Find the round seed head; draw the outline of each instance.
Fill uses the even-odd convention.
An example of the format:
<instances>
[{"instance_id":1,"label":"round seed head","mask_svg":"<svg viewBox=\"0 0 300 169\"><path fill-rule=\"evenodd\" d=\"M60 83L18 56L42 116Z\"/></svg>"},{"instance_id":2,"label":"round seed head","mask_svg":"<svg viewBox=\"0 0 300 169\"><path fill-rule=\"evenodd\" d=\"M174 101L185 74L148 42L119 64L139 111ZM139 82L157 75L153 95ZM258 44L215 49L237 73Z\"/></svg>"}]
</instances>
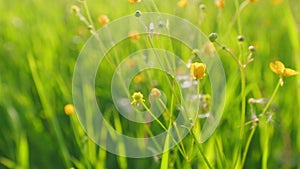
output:
<instances>
[{"instance_id":1,"label":"round seed head","mask_svg":"<svg viewBox=\"0 0 300 169\"><path fill-rule=\"evenodd\" d=\"M211 33L208 37L211 42L215 42L218 36L218 34L216 33Z\"/></svg>"},{"instance_id":2,"label":"round seed head","mask_svg":"<svg viewBox=\"0 0 300 169\"><path fill-rule=\"evenodd\" d=\"M140 12L142 11L138 10L135 12L135 16L138 17L140 17L142 13Z\"/></svg>"}]
</instances>

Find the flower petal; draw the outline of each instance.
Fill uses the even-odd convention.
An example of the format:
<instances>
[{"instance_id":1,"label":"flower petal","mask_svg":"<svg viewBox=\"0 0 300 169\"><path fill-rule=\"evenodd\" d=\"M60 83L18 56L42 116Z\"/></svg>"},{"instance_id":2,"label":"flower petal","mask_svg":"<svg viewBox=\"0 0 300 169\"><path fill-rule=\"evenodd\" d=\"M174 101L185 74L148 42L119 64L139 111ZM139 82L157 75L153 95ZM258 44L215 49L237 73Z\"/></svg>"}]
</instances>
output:
<instances>
[{"instance_id":1,"label":"flower petal","mask_svg":"<svg viewBox=\"0 0 300 169\"><path fill-rule=\"evenodd\" d=\"M271 70L275 73L281 75L283 75L285 68L284 64L283 63L279 61L274 61L276 62L271 62L270 65L269 64Z\"/></svg>"},{"instance_id":2,"label":"flower petal","mask_svg":"<svg viewBox=\"0 0 300 169\"><path fill-rule=\"evenodd\" d=\"M194 62L196 63L192 63L190 69L191 72L195 80L196 79L200 79L204 78L206 69L206 65L202 63Z\"/></svg>"},{"instance_id":3,"label":"flower petal","mask_svg":"<svg viewBox=\"0 0 300 169\"><path fill-rule=\"evenodd\" d=\"M291 76L299 74L300 73L292 69L288 68L284 69L283 77L284 76Z\"/></svg>"}]
</instances>

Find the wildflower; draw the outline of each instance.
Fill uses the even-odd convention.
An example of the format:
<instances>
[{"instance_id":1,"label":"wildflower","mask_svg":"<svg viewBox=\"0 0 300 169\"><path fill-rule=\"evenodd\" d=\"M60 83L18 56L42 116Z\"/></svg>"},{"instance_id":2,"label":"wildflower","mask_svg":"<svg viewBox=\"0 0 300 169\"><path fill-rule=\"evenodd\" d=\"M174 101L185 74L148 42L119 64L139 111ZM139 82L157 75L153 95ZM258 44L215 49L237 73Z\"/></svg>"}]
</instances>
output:
<instances>
[{"instance_id":1,"label":"wildflower","mask_svg":"<svg viewBox=\"0 0 300 169\"><path fill-rule=\"evenodd\" d=\"M151 93L150 91L150 96L154 98L158 98L162 95L161 94L160 90L156 88L152 88Z\"/></svg>"},{"instance_id":2,"label":"wildflower","mask_svg":"<svg viewBox=\"0 0 300 169\"><path fill-rule=\"evenodd\" d=\"M282 3L284 1L282 0L271 0L272 4L274 5L278 5Z\"/></svg>"},{"instance_id":3,"label":"wildflower","mask_svg":"<svg viewBox=\"0 0 300 169\"><path fill-rule=\"evenodd\" d=\"M132 42L133 42L137 41L140 37L140 35L138 31L134 30L133 30L129 32L129 36Z\"/></svg>"},{"instance_id":4,"label":"wildflower","mask_svg":"<svg viewBox=\"0 0 300 169\"><path fill-rule=\"evenodd\" d=\"M129 0L129 3L133 4L134 3L140 3L142 1L140 0Z\"/></svg>"},{"instance_id":5,"label":"wildflower","mask_svg":"<svg viewBox=\"0 0 300 169\"><path fill-rule=\"evenodd\" d=\"M135 76L133 80L135 84L137 84L145 81L145 76L143 74L139 74Z\"/></svg>"},{"instance_id":6,"label":"wildflower","mask_svg":"<svg viewBox=\"0 0 300 169\"><path fill-rule=\"evenodd\" d=\"M225 0L216 0L215 3L215 5L218 7L216 8L223 9L225 5Z\"/></svg>"},{"instance_id":7,"label":"wildflower","mask_svg":"<svg viewBox=\"0 0 300 169\"><path fill-rule=\"evenodd\" d=\"M194 79L203 79L205 77L206 65L202 63L196 62L194 63L192 63L190 67L190 70Z\"/></svg>"},{"instance_id":8,"label":"wildflower","mask_svg":"<svg viewBox=\"0 0 300 169\"><path fill-rule=\"evenodd\" d=\"M177 4L177 6L181 8L185 8L187 6L188 2L188 0L180 0Z\"/></svg>"},{"instance_id":9,"label":"wildflower","mask_svg":"<svg viewBox=\"0 0 300 169\"><path fill-rule=\"evenodd\" d=\"M254 3L258 1L259 0L248 0L251 2L249 3Z\"/></svg>"},{"instance_id":10,"label":"wildflower","mask_svg":"<svg viewBox=\"0 0 300 169\"><path fill-rule=\"evenodd\" d=\"M71 115L75 112L75 108L74 108L73 104L68 104L64 106L64 111L66 115Z\"/></svg>"},{"instance_id":11,"label":"wildflower","mask_svg":"<svg viewBox=\"0 0 300 169\"><path fill-rule=\"evenodd\" d=\"M276 62L271 62L270 65L269 64L271 70L275 73L279 75L280 75L280 85L283 86L283 80L282 78L286 76L291 76L299 74L300 73L294 70L289 68L285 68L285 66L282 62L278 61L274 61Z\"/></svg>"},{"instance_id":12,"label":"wildflower","mask_svg":"<svg viewBox=\"0 0 300 169\"><path fill-rule=\"evenodd\" d=\"M104 26L105 25L109 22L109 18L105 15L102 15L98 17L98 21L100 25Z\"/></svg>"},{"instance_id":13,"label":"wildflower","mask_svg":"<svg viewBox=\"0 0 300 169\"><path fill-rule=\"evenodd\" d=\"M134 92L132 96L133 100L131 103L131 104L135 104L145 102L145 100L143 98L143 94L140 92L135 92L135 94Z\"/></svg>"},{"instance_id":14,"label":"wildflower","mask_svg":"<svg viewBox=\"0 0 300 169\"><path fill-rule=\"evenodd\" d=\"M270 65L269 64L271 70L275 73L281 76L281 77L286 76L291 76L296 75L300 72L298 72L294 70L289 68L285 68L285 66L282 62L278 61L274 61L276 62L271 62Z\"/></svg>"}]
</instances>

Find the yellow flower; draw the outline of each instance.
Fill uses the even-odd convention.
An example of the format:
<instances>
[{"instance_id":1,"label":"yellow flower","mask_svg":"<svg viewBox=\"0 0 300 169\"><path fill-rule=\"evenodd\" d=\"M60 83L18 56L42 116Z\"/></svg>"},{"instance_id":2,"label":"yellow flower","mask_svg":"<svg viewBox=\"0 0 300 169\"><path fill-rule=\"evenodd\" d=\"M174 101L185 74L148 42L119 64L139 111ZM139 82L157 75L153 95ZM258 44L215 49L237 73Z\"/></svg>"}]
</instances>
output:
<instances>
[{"instance_id":1,"label":"yellow flower","mask_svg":"<svg viewBox=\"0 0 300 169\"><path fill-rule=\"evenodd\" d=\"M135 104L145 102L145 100L143 98L143 94L140 92L135 92L135 94L134 92L132 96L133 100L131 103L131 104Z\"/></svg>"},{"instance_id":2,"label":"yellow flower","mask_svg":"<svg viewBox=\"0 0 300 169\"><path fill-rule=\"evenodd\" d=\"M71 115L75 112L75 108L74 108L73 104L68 104L64 106L64 111L66 115Z\"/></svg>"},{"instance_id":3,"label":"yellow flower","mask_svg":"<svg viewBox=\"0 0 300 169\"><path fill-rule=\"evenodd\" d=\"M282 3L284 1L282 0L271 0L272 4L274 5L278 5Z\"/></svg>"},{"instance_id":4,"label":"yellow flower","mask_svg":"<svg viewBox=\"0 0 300 169\"><path fill-rule=\"evenodd\" d=\"M139 74L135 76L133 80L134 83L136 84L141 83L145 81L145 76L143 74Z\"/></svg>"},{"instance_id":5,"label":"yellow flower","mask_svg":"<svg viewBox=\"0 0 300 169\"><path fill-rule=\"evenodd\" d=\"M109 22L109 18L105 15L102 15L98 17L98 21L100 25L104 26L105 25Z\"/></svg>"},{"instance_id":6,"label":"yellow flower","mask_svg":"<svg viewBox=\"0 0 300 169\"><path fill-rule=\"evenodd\" d=\"M282 62L278 61L273 61L275 62L271 62L270 65L269 64L271 70L275 73L279 75L281 76L279 77L287 76L291 76L299 74L300 73L294 70L289 68L285 68L285 66Z\"/></svg>"},{"instance_id":7,"label":"yellow flower","mask_svg":"<svg viewBox=\"0 0 300 169\"><path fill-rule=\"evenodd\" d=\"M257 0L248 0L252 3L259 1Z\"/></svg>"},{"instance_id":8,"label":"yellow flower","mask_svg":"<svg viewBox=\"0 0 300 169\"><path fill-rule=\"evenodd\" d=\"M152 88L151 93L150 91L150 96L154 98L158 98L162 95L161 94L160 90L156 88Z\"/></svg>"},{"instance_id":9,"label":"yellow flower","mask_svg":"<svg viewBox=\"0 0 300 169\"><path fill-rule=\"evenodd\" d=\"M215 0L215 5L218 7L216 8L223 9L225 5L225 0Z\"/></svg>"},{"instance_id":10,"label":"yellow flower","mask_svg":"<svg viewBox=\"0 0 300 169\"><path fill-rule=\"evenodd\" d=\"M196 63L193 63L191 64L190 69L191 73L195 80L196 79L203 79L205 77L206 65L202 63L194 62Z\"/></svg>"},{"instance_id":11,"label":"yellow flower","mask_svg":"<svg viewBox=\"0 0 300 169\"><path fill-rule=\"evenodd\" d=\"M180 0L177 4L177 6L181 8L185 8L187 6L188 2L188 0Z\"/></svg>"},{"instance_id":12,"label":"yellow flower","mask_svg":"<svg viewBox=\"0 0 300 169\"><path fill-rule=\"evenodd\" d=\"M129 3L133 3L131 4L136 3L140 3L142 1L140 0L129 0Z\"/></svg>"},{"instance_id":13,"label":"yellow flower","mask_svg":"<svg viewBox=\"0 0 300 169\"><path fill-rule=\"evenodd\" d=\"M133 30L129 32L129 37L132 42L133 42L137 41L140 37L140 35L138 31L134 30Z\"/></svg>"}]
</instances>

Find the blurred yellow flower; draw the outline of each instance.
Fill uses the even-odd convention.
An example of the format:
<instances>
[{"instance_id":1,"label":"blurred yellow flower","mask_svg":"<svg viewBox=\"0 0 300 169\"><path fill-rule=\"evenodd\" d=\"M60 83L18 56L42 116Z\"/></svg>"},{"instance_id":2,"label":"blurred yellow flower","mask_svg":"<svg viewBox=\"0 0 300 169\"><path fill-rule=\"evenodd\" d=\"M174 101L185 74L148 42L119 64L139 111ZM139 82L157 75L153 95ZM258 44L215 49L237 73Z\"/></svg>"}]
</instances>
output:
<instances>
[{"instance_id":1,"label":"blurred yellow flower","mask_svg":"<svg viewBox=\"0 0 300 169\"><path fill-rule=\"evenodd\" d=\"M105 15L102 15L98 17L98 21L100 25L104 26L105 25L109 22L109 18Z\"/></svg>"},{"instance_id":2,"label":"blurred yellow flower","mask_svg":"<svg viewBox=\"0 0 300 169\"><path fill-rule=\"evenodd\" d=\"M275 62L271 62L270 65L269 64L271 70L275 73L279 75L281 76L279 77L290 76L291 76L299 74L300 73L294 70L289 68L285 68L285 66L282 62L278 61L273 61Z\"/></svg>"},{"instance_id":3,"label":"blurred yellow flower","mask_svg":"<svg viewBox=\"0 0 300 169\"><path fill-rule=\"evenodd\" d=\"M132 96L133 100L131 103L131 104L135 104L145 102L145 100L143 98L143 94L140 92L135 92L135 94L134 92Z\"/></svg>"},{"instance_id":4,"label":"blurred yellow flower","mask_svg":"<svg viewBox=\"0 0 300 169\"><path fill-rule=\"evenodd\" d=\"M145 81L145 76L143 74L139 74L135 76L133 80L134 83L136 84L141 83Z\"/></svg>"},{"instance_id":5,"label":"blurred yellow flower","mask_svg":"<svg viewBox=\"0 0 300 169\"><path fill-rule=\"evenodd\" d=\"M192 75L194 79L203 79L205 77L206 65L202 63L196 62L194 63L192 63L190 67L190 70Z\"/></svg>"},{"instance_id":6,"label":"blurred yellow flower","mask_svg":"<svg viewBox=\"0 0 300 169\"><path fill-rule=\"evenodd\" d=\"M133 3L131 4L136 3L140 3L142 1L140 0L129 0L129 3Z\"/></svg>"},{"instance_id":7,"label":"blurred yellow flower","mask_svg":"<svg viewBox=\"0 0 300 169\"><path fill-rule=\"evenodd\" d=\"M150 91L150 96L154 98L158 98L162 95L161 94L160 90L156 88L152 88L151 93Z\"/></svg>"},{"instance_id":8,"label":"blurred yellow flower","mask_svg":"<svg viewBox=\"0 0 300 169\"><path fill-rule=\"evenodd\" d=\"M64 106L64 111L66 115L71 115L75 112L75 108L74 108L73 104L68 104Z\"/></svg>"},{"instance_id":9,"label":"blurred yellow flower","mask_svg":"<svg viewBox=\"0 0 300 169\"><path fill-rule=\"evenodd\" d=\"M140 37L140 35L138 31L134 30L133 30L129 32L129 37L132 42L133 42L137 41Z\"/></svg>"},{"instance_id":10,"label":"blurred yellow flower","mask_svg":"<svg viewBox=\"0 0 300 169\"><path fill-rule=\"evenodd\" d=\"M252 3L259 1L257 0L248 0Z\"/></svg>"},{"instance_id":11,"label":"blurred yellow flower","mask_svg":"<svg viewBox=\"0 0 300 169\"><path fill-rule=\"evenodd\" d=\"M187 6L188 2L188 0L180 0L177 4L177 6L181 8L185 8Z\"/></svg>"},{"instance_id":12,"label":"blurred yellow flower","mask_svg":"<svg viewBox=\"0 0 300 169\"><path fill-rule=\"evenodd\" d=\"M271 0L271 3L274 5L278 5L282 3L284 1L282 0Z\"/></svg>"},{"instance_id":13,"label":"blurred yellow flower","mask_svg":"<svg viewBox=\"0 0 300 169\"><path fill-rule=\"evenodd\" d=\"M215 5L218 7L216 8L223 9L225 5L225 0L215 0Z\"/></svg>"}]
</instances>

